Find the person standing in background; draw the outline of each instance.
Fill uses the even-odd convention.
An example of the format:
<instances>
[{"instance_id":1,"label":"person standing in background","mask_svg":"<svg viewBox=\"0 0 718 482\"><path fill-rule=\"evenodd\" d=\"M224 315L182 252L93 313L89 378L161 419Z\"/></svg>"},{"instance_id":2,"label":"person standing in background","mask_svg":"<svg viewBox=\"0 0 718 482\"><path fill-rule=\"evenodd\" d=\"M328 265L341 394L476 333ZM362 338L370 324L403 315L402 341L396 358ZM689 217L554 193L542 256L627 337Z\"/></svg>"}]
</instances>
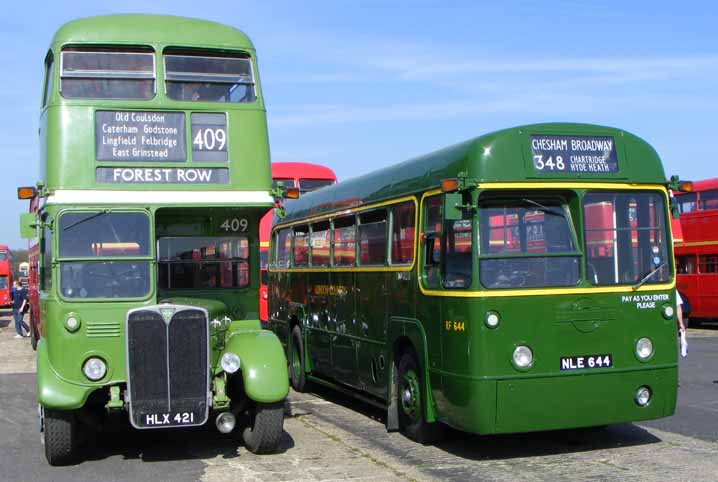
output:
<instances>
[{"instance_id":1,"label":"person standing in background","mask_svg":"<svg viewBox=\"0 0 718 482\"><path fill-rule=\"evenodd\" d=\"M27 289L21 286L19 282L15 280L10 291L12 302L12 310L15 323L16 334L14 338L21 338L29 336L30 327L23 321L25 308L28 302L28 296ZM27 334L24 333L25 330Z\"/></svg>"},{"instance_id":2,"label":"person standing in background","mask_svg":"<svg viewBox=\"0 0 718 482\"><path fill-rule=\"evenodd\" d=\"M685 332L686 330L683 318L683 311L682 309L683 301L677 290L676 293L676 313L679 331L680 348L680 352L682 357L687 357L687 342L685 336Z\"/></svg>"}]
</instances>

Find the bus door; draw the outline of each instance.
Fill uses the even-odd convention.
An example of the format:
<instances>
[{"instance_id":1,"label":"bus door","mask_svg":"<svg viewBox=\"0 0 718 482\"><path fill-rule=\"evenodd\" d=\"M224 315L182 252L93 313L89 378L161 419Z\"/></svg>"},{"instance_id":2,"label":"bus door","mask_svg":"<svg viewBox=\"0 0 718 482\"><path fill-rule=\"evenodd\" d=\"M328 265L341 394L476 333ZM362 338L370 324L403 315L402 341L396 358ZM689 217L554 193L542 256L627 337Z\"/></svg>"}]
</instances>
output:
<instances>
[{"instance_id":1,"label":"bus door","mask_svg":"<svg viewBox=\"0 0 718 482\"><path fill-rule=\"evenodd\" d=\"M380 369L386 365L380 361L385 357L385 346L389 293L387 279L390 273L386 270L388 246L387 229L387 208L382 208L359 214L358 239L359 266L367 269L357 270L355 283L356 289L356 322L353 326L355 336L357 340L357 363L360 384L364 390L377 396L384 396L386 392L386 378L380 375Z\"/></svg>"},{"instance_id":2,"label":"bus door","mask_svg":"<svg viewBox=\"0 0 718 482\"><path fill-rule=\"evenodd\" d=\"M293 228L293 242L294 246L292 266L299 269L292 271L292 285L293 299L297 302L302 294L305 310L304 314L307 330L307 338L308 352L313 370L319 373L330 374L332 365L331 356L331 326L327 315L326 294L321 288L327 284L328 274L309 271L310 259L310 237L309 226L301 225Z\"/></svg>"},{"instance_id":3,"label":"bus door","mask_svg":"<svg viewBox=\"0 0 718 482\"><path fill-rule=\"evenodd\" d=\"M333 376L338 380L352 386L359 387L359 378L357 374L357 363L355 329L356 320L355 299L355 274L354 269L356 257L356 220L354 214L333 220L333 251L334 269L331 273L330 283L327 287L330 309L330 324L333 331L331 345L334 370Z\"/></svg>"}]
</instances>

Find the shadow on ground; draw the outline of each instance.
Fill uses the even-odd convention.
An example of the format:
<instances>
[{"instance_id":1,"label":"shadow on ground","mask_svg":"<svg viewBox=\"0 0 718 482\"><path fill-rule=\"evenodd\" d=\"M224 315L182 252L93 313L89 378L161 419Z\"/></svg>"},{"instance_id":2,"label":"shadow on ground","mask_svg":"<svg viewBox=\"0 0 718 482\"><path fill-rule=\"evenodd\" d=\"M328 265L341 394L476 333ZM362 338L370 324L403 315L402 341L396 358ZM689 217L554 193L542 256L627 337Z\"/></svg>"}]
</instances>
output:
<instances>
[{"instance_id":1,"label":"shadow on ground","mask_svg":"<svg viewBox=\"0 0 718 482\"><path fill-rule=\"evenodd\" d=\"M629 423L625 423L603 427L599 427L501 435L478 435L447 428L442 440L433 444L437 448L454 456L470 460L494 460L553 455L586 452L623 447L658 443L662 440L639 426ZM386 414L384 410L321 386L311 385L309 393L358 413L375 422L370 432L357 427L355 422L322 414L322 410L309 409L313 415L361 437L370 438L388 452L400 457L407 457L405 447L401 448L392 443L388 437L377 437L377 431L386 434L385 429Z\"/></svg>"}]
</instances>

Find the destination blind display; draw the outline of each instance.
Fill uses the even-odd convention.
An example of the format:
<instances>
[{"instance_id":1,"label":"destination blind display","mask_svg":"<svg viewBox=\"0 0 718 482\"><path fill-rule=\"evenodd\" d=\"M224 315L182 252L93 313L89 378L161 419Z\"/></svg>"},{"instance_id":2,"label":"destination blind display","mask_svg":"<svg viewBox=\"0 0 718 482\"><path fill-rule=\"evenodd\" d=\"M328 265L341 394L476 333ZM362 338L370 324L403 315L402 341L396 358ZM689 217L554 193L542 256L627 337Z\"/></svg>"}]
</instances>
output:
<instances>
[{"instance_id":1,"label":"destination blind display","mask_svg":"<svg viewBox=\"0 0 718 482\"><path fill-rule=\"evenodd\" d=\"M159 162L178 161L186 161L185 120L185 113L157 112L100 111L96 113L96 157L98 161L155 161Z\"/></svg>"},{"instance_id":2,"label":"destination blind display","mask_svg":"<svg viewBox=\"0 0 718 482\"><path fill-rule=\"evenodd\" d=\"M607 136L559 136L537 135L530 138L534 170L541 173L552 173L559 172L597 174L618 172L618 163L614 138Z\"/></svg>"}]
</instances>

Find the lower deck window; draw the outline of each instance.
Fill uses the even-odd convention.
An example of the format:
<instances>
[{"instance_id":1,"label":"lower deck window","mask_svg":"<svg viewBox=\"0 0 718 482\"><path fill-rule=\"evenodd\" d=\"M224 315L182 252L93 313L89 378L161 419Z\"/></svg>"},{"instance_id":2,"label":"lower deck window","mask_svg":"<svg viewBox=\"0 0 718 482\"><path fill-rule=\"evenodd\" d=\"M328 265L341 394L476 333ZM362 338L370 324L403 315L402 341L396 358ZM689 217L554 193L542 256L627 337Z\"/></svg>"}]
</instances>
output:
<instances>
[{"instance_id":1,"label":"lower deck window","mask_svg":"<svg viewBox=\"0 0 718 482\"><path fill-rule=\"evenodd\" d=\"M147 295L150 290L150 281L149 262L135 261L76 261L61 263L60 283L62 295L66 298L138 298Z\"/></svg>"},{"instance_id":2,"label":"lower deck window","mask_svg":"<svg viewBox=\"0 0 718 482\"><path fill-rule=\"evenodd\" d=\"M159 264L158 262L159 285L160 289L202 289L225 288L246 288L249 284L249 245L247 237L171 237L158 240Z\"/></svg>"}]
</instances>

